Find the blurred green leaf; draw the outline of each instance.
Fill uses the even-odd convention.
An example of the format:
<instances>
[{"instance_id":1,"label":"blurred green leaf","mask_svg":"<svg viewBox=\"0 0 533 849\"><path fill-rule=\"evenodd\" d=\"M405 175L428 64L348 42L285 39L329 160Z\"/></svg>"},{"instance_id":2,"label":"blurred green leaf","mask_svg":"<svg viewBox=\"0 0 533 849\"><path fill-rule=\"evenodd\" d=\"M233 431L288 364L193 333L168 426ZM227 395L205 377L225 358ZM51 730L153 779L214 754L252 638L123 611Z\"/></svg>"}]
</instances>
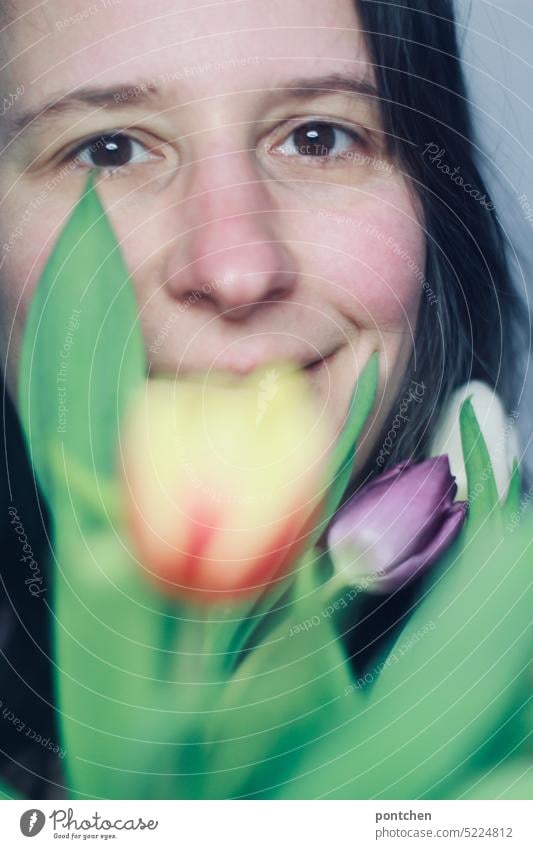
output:
<instances>
[{"instance_id":1,"label":"blurred green leaf","mask_svg":"<svg viewBox=\"0 0 533 849\"><path fill-rule=\"evenodd\" d=\"M21 355L19 386L19 408L31 458L43 490L50 502L57 491L63 492L65 467L75 464L92 475L94 491L98 493L100 480L114 477L119 424L130 392L145 379L147 367L142 334L138 326L138 308L133 289L116 240L98 196L91 172L82 196L59 236L39 281L28 312ZM56 463L50 464L50 451L55 451Z\"/></svg>"},{"instance_id":2,"label":"blurred green leaf","mask_svg":"<svg viewBox=\"0 0 533 849\"><path fill-rule=\"evenodd\" d=\"M22 798L21 796L5 783L0 783L0 798L6 800L18 800Z\"/></svg>"},{"instance_id":3,"label":"blurred green leaf","mask_svg":"<svg viewBox=\"0 0 533 849\"><path fill-rule=\"evenodd\" d=\"M209 798L254 796L266 798L291 778L294 767L329 727L338 702L344 698L345 690L351 686L351 672L331 619L324 610L324 596L315 572L304 565L300 571L296 598L288 616L270 633L267 640L249 653L231 680L227 682L210 725L209 779L206 790ZM313 554L309 556L311 568Z\"/></svg>"},{"instance_id":4,"label":"blurred green leaf","mask_svg":"<svg viewBox=\"0 0 533 849\"><path fill-rule=\"evenodd\" d=\"M523 756L486 772L472 772L464 784L455 788L454 798L474 800L533 800L533 759Z\"/></svg>"},{"instance_id":5,"label":"blurred green leaf","mask_svg":"<svg viewBox=\"0 0 533 849\"><path fill-rule=\"evenodd\" d=\"M504 538L494 529L472 540L464 550L456 545L432 576L426 594L391 647L384 669L376 672L377 681L368 692L367 707L339 727L336 736L315 747L285 793L291 798L314 798L320 795L336 798L444 798L448 793L447 784L456 780L455 771L465 771L479 748L502 724L515 703L517 683L531 660L532 636L531 610L533 601L532 560L533 518L528 516L527 527L513 537Z\"/></svg>"},{"instance_id":6,"label":"blurred green leaf","mask_svg":"<svg viewBox=\"0 0 533 849\"><path fill-rule=\"evenodd\" d=\"M488 521L496 523L498 527L502 530L501 514L499 503L499 497L489 453L470 399L468 397L462 404L460 412L460 426L463 456L467 475L469 511L469 524L471 529L479 524L484 524Z\"/></svg>"},{"instance_id":7,"label":"blurred green leaf","mask_svg":"<svg viewBox=\"0 0 533 849\"><path fill-rule=\"evenodd\" d=\"M521 515L521 503L522 483L519 466L517 458L514 458L513 465L512 474L506 499L503 508L503 520L509 524L512 524L513 514Z\"/></svg>"},{"instance_id":8,"label":"blurred green leaf","mask_svg":"<svg viewBox=\"0 0 533 849\"><path fill-rule=\"evenodd\" d=\"M326 525L334 514L341 501L349 482L352 473L358 438L367 420L375 400L379 367L378 353L374 351L357 380L344 427L336 443L331 463L331 484L324 513Z\"/></svg>"}]
</instances>

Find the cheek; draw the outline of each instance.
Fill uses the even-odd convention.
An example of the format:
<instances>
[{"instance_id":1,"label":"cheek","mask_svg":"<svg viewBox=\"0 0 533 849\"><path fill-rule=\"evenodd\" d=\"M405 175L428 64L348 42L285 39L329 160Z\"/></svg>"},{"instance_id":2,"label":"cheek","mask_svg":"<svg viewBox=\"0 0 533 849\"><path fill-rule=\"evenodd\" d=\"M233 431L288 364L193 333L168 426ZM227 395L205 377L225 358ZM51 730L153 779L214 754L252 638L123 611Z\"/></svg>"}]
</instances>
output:
<instances>
[{"instance_id":1,"label":"cheek","mask_svg":"<svg viewBox=\"0 0 533 849\"><path fill-rule=\"evenodd\" d=\"M312 262L315 274L321 274L331 284L328 288L329 296L344 315L358 325L384 331L400 331L413 330L425 278L425 234L405 188L398 187L376 192L360 202L355 202L350 209L319 209L316 230L309 240L317 246L306 262Z\"/></svg>"},{"instance_id":2,"label":"cheek","mask_svg":"<svg viewBox=\"0 0 533 849\"><path fill-rule=\"evenodd\" d=\"M354 298L360 303L376 326L384 330L400 330L414 322L420 298L421 285L419 279L423 272L425 261L425 241L420 229L408 222L388 219L376 225L369 221L368 226L375 227L379 235L372 235L363 239L357 252L360 269L360 274L355 274L351 286Z\"/></svg>"}]
</instances>

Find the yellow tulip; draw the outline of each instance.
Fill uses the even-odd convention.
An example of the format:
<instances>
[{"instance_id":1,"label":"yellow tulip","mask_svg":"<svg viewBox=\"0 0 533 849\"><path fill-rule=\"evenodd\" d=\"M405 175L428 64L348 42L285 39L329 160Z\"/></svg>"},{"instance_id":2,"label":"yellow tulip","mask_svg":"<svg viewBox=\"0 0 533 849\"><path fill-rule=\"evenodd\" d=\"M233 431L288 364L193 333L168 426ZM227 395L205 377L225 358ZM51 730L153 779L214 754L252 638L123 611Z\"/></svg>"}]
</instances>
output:
<instances>
[{"instance_id":1,"label":"yellow tulip","mask_svg":"<svg viewBox=\"0 0 533 849\"><path fill-rule=\"evenodd\" d=\"M309 535L317 520L327 487L326 474L331 437L303 372L288 363L281 362L238 379L216 372L193 379L156 378L148 380L142 392L134 400L126 418L122 444L122 469L127 521L140 561L149 574L166 592L200 601L225 601L257 591L285 576L309 542Z\"/></svg>"}]
</instances>

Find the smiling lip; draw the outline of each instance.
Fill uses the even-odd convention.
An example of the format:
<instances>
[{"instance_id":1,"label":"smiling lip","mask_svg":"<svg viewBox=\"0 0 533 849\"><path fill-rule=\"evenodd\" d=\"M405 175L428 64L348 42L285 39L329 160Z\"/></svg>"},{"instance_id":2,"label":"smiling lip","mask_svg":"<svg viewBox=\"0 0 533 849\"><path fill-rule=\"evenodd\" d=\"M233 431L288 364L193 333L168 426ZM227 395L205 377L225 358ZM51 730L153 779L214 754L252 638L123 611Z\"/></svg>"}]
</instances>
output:
<instances>
[{"instance_id":1,"label":"smiling lip","mask_svg":"<svg viewBox=\"0 0 533 849\"><path fill-rule=\"evenodd\" d=\"M330 363L340 348L336 348L328 354L320 357L311 362L305 366L304 365L304 370L309 371L313 371L324 365L326 365Z\"/></svg>"},{"instance_id":2,"label":"smiling lip","mask_svg":"<svg viewBox=\"0 0 533 849\"><path fill-rule=\"evenodd\" d=\"M313 361L304 367L303 372L310 377L309 378L312 384L315 384L315 377L318 378L323 372L324 367L327 371L330 368L331 364L334 359L338 349L336 349L329 354Z\"/></svg>"},{"instance_id":3,"label":"smiling lip","mask_svg":"<svg viewBox=\"0 0 533 849\"><path fill-rule=\"evenodd\" d=\"M187 368L178 368L179 377L190 377L197 373L204 374L208 371L219 371L224 372L236 377L244 377L257 369L262 368L274 367L283 358L279 356L266 358L262 361L246 360L242 360L224 363L222 362L212 361L203 370L201 367ZM332 350L327 354L316 357L313 360L300 362L294 358L289 358L289 362L293 362L296 366L306 372L313 373L319 370L322 365L327 365L333 358L339 349L338 347Z\"/></svg>"}]
</instances>

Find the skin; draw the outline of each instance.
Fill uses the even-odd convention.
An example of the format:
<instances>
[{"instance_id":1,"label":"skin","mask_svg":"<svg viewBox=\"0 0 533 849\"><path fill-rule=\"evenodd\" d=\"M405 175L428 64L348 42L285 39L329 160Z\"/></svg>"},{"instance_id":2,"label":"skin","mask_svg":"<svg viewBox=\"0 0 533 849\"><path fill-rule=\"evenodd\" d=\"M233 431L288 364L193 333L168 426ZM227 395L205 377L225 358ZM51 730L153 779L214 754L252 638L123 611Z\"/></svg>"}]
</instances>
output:
<instances>
[{"instance_id":1,"label":"skin","mask_svg":"<svg viewBox=\"0 0 533 849\"><path fill-rule=\"evenodd\" d=\"M121 131L134 141L134 163L98 175L98 190L123 251L135 285L152 371L188 372L214 366L244 374L258 364L288 356L303 365L329 357L308 373L315 393L337 431L342 425L357 376L375 349L381 358L378 397L366 429L354 473L378 449L375 440L389 413L411 354L421 293L415 270L424 268L425 236L414 195L400 169L386 157L378 100L361 93L333 90L331 84L318 93L295 91L293 81L346 73L372 83L374 75L351 0L284 0L193 3L182 0L121 1L50 0L34 10L35 3L17 0L12 20L1 32L2 95L10 103L0 123L0 246L8 245L21 221L23 232L2 255L0 274L0 346L8 390L15 397L20 341L29 301L54 242L82 190L93 159L86 146L106 133ZM84 86L115 87L117 94L106 106L93 102L37 120L10 139L15 120L51 99L60 100ZM321 155L310 156L301 143L310 137L294 131L320 119ZM160 93L148 102L143 96L155 82Z\"/></svg>"}]
</instances>

